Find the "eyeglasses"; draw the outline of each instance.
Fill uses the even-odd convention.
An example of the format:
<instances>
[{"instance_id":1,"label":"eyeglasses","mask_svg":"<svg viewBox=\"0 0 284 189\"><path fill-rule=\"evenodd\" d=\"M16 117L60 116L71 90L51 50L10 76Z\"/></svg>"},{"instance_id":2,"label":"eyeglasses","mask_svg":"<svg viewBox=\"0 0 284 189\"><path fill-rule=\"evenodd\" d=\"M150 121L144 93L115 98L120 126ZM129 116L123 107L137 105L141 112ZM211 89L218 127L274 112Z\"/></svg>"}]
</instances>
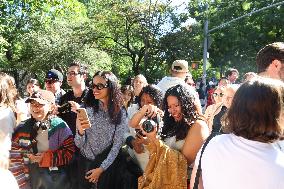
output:
<instances>
[{"instance_id":1,"label":"eyeglasses","mask_svg":"<svg viewBox=\"0 0 284 189\"><path fill-rule=\"evenodd\" d=\"M71 72L67 72L66 75L67 76L72 76L73 77L82 73L79 72L77 73L73 71L69 71Z\"/></svg>"},{"instance_id":2,"label":"eyeglasses","mask_svg":"<svg viewBox=\"0 0 284 189\"><path fill-rule=\"evenodd\" d=\"M52 84L58 81L59 80L51 79L45 79L45 83L50 84Z\"/></svg>"},{"instance_id":3,"label":"eyeglasses","mask_svg":"<svg viewBox=\"0 0 284 189\"><path fill-rule=\"evenodd\" d=\"M108 84L105 84L100 83L96 84L93 84L89 87L93 89L95 88L99 90L101 90L105 88L108 88Z\"/></svg>"},{"instance_id":4,"label":"eyeglasses","mask_svg":"<svg viewBox=\"0 0 284 189\"><path fill-rule=\"evenodd\" d=\"M222 97L225 95L222 93L213 93L213 96L215 97L219 96Z\"/></svg>"}]
</instances>

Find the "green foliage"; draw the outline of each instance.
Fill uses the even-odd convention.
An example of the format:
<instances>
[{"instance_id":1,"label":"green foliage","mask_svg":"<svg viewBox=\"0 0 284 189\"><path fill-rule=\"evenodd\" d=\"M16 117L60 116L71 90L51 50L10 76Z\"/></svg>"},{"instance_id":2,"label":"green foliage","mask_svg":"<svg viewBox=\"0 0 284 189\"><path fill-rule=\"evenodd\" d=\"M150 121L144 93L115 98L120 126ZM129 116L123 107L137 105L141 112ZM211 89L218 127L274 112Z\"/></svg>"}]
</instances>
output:
<instances>
[{"instance_id":1,"label":"green foliage","mask_svg":"<svg viewBox=\"0 0 284 189\"><path fill-rule=\"evenodd\" d=\"M210 32L211 45L209 50L210 56L210 61L213 67L221 68L220 69L222 73L229 67L235 67L242 73L240 74L250 71L256 71L255 60L256 53L264 46L269 43L277 41L282 41L284 36L283 31L284 20L282 19L284 15L284 7L282 6L271 8L266 10L241 19L211 33ZM194 0L189 3L189 12L196 20L202 24L207 17L209 21L209 30L234 19L249 13L280 1L268 0L270 1L252 1L254 0L238 1L229 0L221 1L207 1L209 8L207 13L205 7L205 1Z\"/></svg>"},{"instance_id":2,"label":"green foliage","mask_svg":"<svg viewBox=\"0 0 284 189\"><path fill-rule=\"evenodd\" d=\"M151 76L158 77L162 77L156 73L163 73L164 66L160 66L161 58L157 57L160 50L159 39L164 33L162 27L165 21L170 18L172 9L167 3L162 3L158 1L139 1L135 0L127 1L107 1L91 1L85 2L88 10L88 15L91 20L93 20L93 28L97 28L97 32L90 37L97 48L107 52L111 55L115 63L122 63L126 65L113 65L113 71L118 73L119 77L124 77L126 74L135 75L142 73L151 80L156 80Z\"/></svg>"},{"instance_id":3,"label":"green foliage","mask_svg":"<svg viewBox=\"0 0 284 189\"><path fill-rule=\"evenodd\" d=\"M86 44L82 44L82 41L80 35L73 35L79 32L75 30L79 28L77 23L69 23L58 21L49 26L47 30L35 31L25 34L20 42L23 47L20 53L22 56L17 60L18 64L16 65L22 69L30 70L37 74L42 76L48 70L52 68L56 68L62 71L65 71L70 63L75 59L77 59L84 63L88 65L92 74L99 69L111 69L111 60L109 56L104 52L98 50Z\"/></svg>"},{"instance_id":4,"label":"green foliage","mask_svg":"<svg viewBox=\"0 0 284 189\"><path fill-rule=\"evenodd\" d=\"M203 27L205 19L209 19L209 29L213 28L250 12L280 1L280 0L257 1L249 0L242 1L224 0L193 0L188 3L188 14L175 12L175 8L170 5L170 0L159 1L155 0L74 0L24 0L1 0L0 5L0 67L19 69L28 73L35 73L41 78L49 68L55 68L65 71L69 63L74 59L78 59L88 65L92 73L99 69L112 70L123 82L127 77L131 77L140 73L144 74L150 82L154 83L167 74L172 62L177 59L185 59L190 63L194 61L202 61L203 47ZM211 77L217 73L217 77L221 76L228 67L235 67L242 73L249 71L255 71L255 56L258 50L268 43L283 40L284 13L283 5L269 9L234 22L209 34L209 63L207 67L207 76ZM202 62L197 70L191 70L195 80L202 75ZM197 22L183 26L190 18L195 19ZM208 9L206 12L206 4L209 4Z\"/></svg>"}]
</instances>

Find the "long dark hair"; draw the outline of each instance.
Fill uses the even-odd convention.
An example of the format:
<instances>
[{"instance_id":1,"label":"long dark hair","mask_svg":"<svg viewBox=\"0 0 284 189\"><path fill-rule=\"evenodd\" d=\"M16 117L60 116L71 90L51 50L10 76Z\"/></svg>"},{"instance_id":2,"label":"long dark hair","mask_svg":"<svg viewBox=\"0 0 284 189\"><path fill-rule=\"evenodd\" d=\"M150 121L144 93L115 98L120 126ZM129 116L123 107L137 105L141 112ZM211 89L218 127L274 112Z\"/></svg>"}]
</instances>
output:
<instances>
[{"instance_id":1,"label":"long dark hair","mask_svg":"<svg viewBox=\"0 0 284 189\"><path fill-rule=\"evenodd\" d=\"M131 97L129 101L127 103L127 107L124 108L127 108L133 103L134 99L134 88L130 85L124 85L121 87L121 91L123 94L128 91L131 93Z\"/></svg>"},{"instance_id":2,"label":"long dark hair","mask_svg":"<svg viewBox=\"0 0 284 189\"><path fill-rule=\"evenodd\" d=\"M93 78L97 76L99 76L105 79L107 83L108 87L109 100L108 103L108 112L112 123L115 124L120 124L122 115L121 109L123 104L123 100L117 77L111 72L109 71L99 71L94 74ZM87 96L86 105L86 106L93 107L94 111L94 112L98 112L99 108L99 100L94 97L91 89L89 92Z\"/></svg>"},{"instance_id":3,"label":"long dark hair","mask_svg":"<svg viewBox=\"0 0 284 189\"><path fill-rule=\"evenodd\" d=\"M186 137L188 132L192 125L199 117L195 102L194 91L188 87L183 85L177 85L175 86L170 88L166 91L165 96L163 102L164 118L163 116L164 125L162 129L161 136L162 140L169 137L176 136L176 140L182 140ZM168 96L173 96L177 98L181 106L181 110L183 115L182 121L176 122L169 112L168 109L169 109L167 101Z\"/></svg>"},{"instance_id":4,"label":"long dark hair","mask_svg":"<svg viewBox=\"0 0 284 189\"><path fill-rule=\"evenodd\" d=\"M266 143L273 142L279 139L283 139L283 134L284 126L279 124L282 118L283 120L284 92L284 84L280 81L264 78L260 78L262 79L253 80L245 83L241 85L234 96L232 103L227 113L224 118L224 124L225 122L224 130L225 132L234 133L235 135L243 137L247 139Z\"/></svg>"}]
</instances>

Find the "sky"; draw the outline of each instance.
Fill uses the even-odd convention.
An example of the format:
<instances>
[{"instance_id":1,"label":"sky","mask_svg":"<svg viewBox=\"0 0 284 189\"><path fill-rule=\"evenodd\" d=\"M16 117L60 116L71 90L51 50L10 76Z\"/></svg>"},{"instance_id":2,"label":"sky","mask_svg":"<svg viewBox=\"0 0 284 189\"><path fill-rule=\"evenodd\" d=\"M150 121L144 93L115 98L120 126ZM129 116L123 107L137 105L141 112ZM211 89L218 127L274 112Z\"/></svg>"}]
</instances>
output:
<instances>
[{"instance_id":1,"label":"sky","mask_svg":"<svg viewBox=\"0 0 284 189\"><path fill-rule=\"evenodd\" d=\"M186 7L190 0L172 0L172 1L171 5L174 6L178 7L177 8L176 12L179 13L187 13ZM191 25L195 22L196 22L196 20L191 18L189 18L186 22L182 23L182 25L180 26L185 27ZM162 2L166 2L166 0L161 0Z\"/></svg>"}]
</instances>

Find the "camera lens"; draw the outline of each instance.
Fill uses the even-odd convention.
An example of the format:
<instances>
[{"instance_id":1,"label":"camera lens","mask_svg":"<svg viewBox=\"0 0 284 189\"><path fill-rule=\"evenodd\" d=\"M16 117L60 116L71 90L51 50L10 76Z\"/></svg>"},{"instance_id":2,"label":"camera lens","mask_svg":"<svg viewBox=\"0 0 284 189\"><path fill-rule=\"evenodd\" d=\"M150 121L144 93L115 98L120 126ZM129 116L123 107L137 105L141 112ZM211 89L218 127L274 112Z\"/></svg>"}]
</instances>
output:
<instances>
[{"instance_id":1,"label":"camera lens","mask_svg":"<svg viewBox=\"0 0 284 189\"><path fill-rule=\"evenodd\" d=\"M156 126L156 124L153 120L149 119L145 120L142 124L142 127L145 132L149 133L153 131L155 126Z\"/></svg>"}]
</instances>

